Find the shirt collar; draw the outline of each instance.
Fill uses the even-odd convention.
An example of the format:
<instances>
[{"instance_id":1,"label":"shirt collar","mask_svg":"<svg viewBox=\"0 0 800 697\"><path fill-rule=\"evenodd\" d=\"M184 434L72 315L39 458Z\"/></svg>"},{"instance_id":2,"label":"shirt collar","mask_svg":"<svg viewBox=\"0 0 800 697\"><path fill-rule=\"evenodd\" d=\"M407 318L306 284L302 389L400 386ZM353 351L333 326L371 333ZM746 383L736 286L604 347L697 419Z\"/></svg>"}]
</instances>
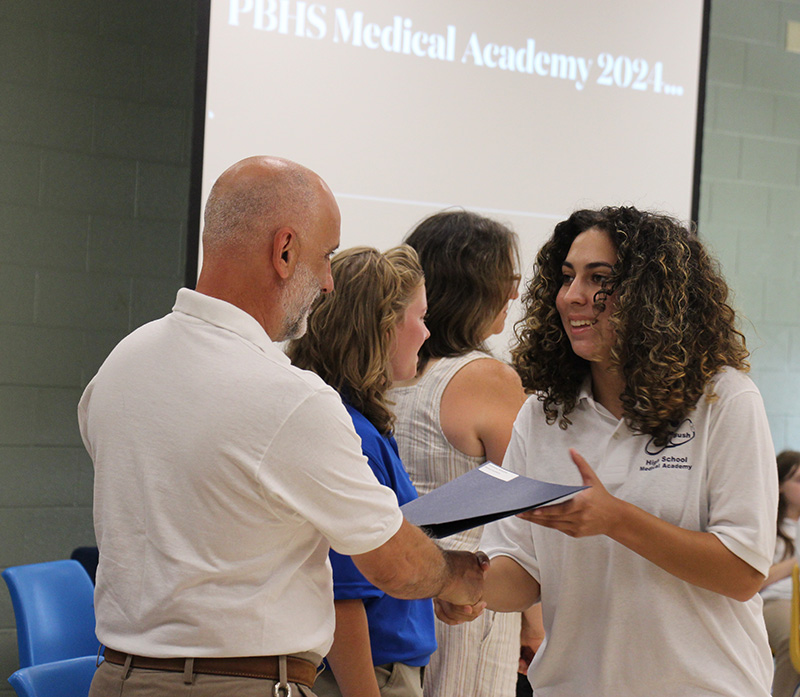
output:
<instances>
[{"instance_id":1,"label":"shirt collar","mask_svg":"<svg viewBox=\"0 0 800 697\"><path fill-rule=\"evenodd\" d=\"M177 294L176 301L173 307L173 312L181 313L231 332L254 345L263 351L289 364L289 359L271 339L264 329L255 318L245 311L226 301L203 294L187 288L180 288Z\"/></svg>"},{"instance_id":2,"label":"shirt collar","mask_svg":"<svg viewBox=\"0 0 800 697\"><path fill-rule=\"evenodd\" d=\"M596 401L593 395L591 375L587 375L579 389L576 407L592 408L600 415L615 422L626 423L625 419L618 419L606 409L603 405Z\"/></svg>"},{"instance_id":3,"label":"shirt collar","mask_svg":"<svg viewBox=\"0 0 800 697\"><path fill-rule=\"evenodd\" d=\"M595 404L593 396L591 379L591 375L587 375L581 385L579 389L577 402L579 403L587 399L591 404Z\"/></svg>"}]
</instances>

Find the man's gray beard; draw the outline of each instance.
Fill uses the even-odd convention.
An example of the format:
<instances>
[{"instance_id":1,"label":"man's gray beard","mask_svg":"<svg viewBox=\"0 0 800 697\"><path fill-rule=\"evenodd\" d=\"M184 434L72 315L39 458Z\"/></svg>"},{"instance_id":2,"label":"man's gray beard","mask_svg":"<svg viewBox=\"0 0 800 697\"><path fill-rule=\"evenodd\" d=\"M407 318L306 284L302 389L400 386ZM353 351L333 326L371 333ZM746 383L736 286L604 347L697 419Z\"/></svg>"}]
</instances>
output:
<instances>
[{"instance_id":1,"label":"man's gray beard","mask_svg":"<svg viewBox=\"0 0 800 697\"><path fill-rule=\"evenodd\" d=\"M280 340L289 340L298 338L304 335L307 329L307 322L308 316L315 301L321 292L316 279L311 271L306 265L298 263L296 272L286 289L282 301L284 312L284 319L282 336Z\"/></svg>"}]
</instances>

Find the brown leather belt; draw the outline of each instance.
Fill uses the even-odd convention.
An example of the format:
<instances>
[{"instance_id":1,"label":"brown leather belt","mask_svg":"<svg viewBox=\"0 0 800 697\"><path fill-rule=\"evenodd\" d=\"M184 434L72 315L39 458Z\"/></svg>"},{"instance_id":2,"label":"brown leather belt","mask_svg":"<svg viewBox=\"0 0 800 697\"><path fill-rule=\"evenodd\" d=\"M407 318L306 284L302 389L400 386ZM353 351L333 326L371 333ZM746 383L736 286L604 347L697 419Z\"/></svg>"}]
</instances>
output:
<instances>
[{"instance_id":1,"label":"brown leather belt","mask_svg":"<svg viewBox=\"0 0 800 697\"><path fill-rule=\"evenodd\" d=\"M248 657L200 657L194 658L191 672L195 673L279 680L279 660L277 656L252 656ZM317 667L309 661L293 656L287 656L287 680L291 683L296 683L312 688L317 675ZM187 658L157 658L132 655L129 667L174 672L185 672ZM116 665L125 665L129 655L106 647L104 655L106 660Z\"/></svg>"}]
</instances>

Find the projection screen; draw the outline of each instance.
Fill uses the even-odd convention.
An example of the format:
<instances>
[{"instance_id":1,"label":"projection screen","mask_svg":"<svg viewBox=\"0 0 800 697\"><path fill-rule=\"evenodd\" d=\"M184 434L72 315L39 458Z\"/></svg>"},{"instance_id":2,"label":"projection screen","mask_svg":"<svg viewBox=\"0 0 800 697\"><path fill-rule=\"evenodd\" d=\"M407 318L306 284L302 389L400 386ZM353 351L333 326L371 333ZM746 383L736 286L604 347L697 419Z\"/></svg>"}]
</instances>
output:
<instances>
[{"instance_id":1,"label":"projection screen","mask_svg":"<svg viewBox=\"0 0 800 697\"><path fill-rule=\"evenodd\" d=\"M687 221L695 216L707 0L498 0L338 0L318 2L287 0L200 0L201 27L190 228L199 233L201 207L215 178L230 164L252 154L269 154L291 158L318 172L334 190L342 212L342 248L364 243L383 249L395 245L421 218L447 207L464 207L507 222L520 236L525 276L529 273L535 253L555 223L579 208L626 203L669 213ZM195 257L186 273L190 284L198 271ZM501 349L510 335L509 330L494 346Z\"/></svg>"}]
</instances>

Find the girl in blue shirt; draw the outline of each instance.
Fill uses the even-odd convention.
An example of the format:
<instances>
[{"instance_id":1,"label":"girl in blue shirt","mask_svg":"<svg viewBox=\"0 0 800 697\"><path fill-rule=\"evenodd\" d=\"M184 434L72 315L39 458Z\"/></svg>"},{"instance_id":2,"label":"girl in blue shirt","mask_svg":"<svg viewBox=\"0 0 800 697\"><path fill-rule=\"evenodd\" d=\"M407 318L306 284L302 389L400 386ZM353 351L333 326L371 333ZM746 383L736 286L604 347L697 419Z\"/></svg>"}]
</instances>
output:
<instances>
[{"instance_id":1,"label":"girl in blue shirt","mask_svg":"<svg viewBox=\"0 0 800 697\"><path fill-rule=\"evenodd\" d=\"M429 334L424 322L427 307L423 273L413 248L403 245L383 253L366 246L342 251L330 263L336 292L320 296L309 317L307 334L291 343L287 351L295 365L315 372L340 393L362 443L362 449L377 479L396 493L400 505L417 498L417 493L399 457L392 431L394 416L384 396L392 383L415 376L419 349ZM387 697L422 697L422 671L436 647L431 600L396 600L368 582L349 557L330 551L330 559L333 570L336 625L333 645L327 659L328 668L318 679L313 690L321 697Z\"/></svg>"}]
</instances>

